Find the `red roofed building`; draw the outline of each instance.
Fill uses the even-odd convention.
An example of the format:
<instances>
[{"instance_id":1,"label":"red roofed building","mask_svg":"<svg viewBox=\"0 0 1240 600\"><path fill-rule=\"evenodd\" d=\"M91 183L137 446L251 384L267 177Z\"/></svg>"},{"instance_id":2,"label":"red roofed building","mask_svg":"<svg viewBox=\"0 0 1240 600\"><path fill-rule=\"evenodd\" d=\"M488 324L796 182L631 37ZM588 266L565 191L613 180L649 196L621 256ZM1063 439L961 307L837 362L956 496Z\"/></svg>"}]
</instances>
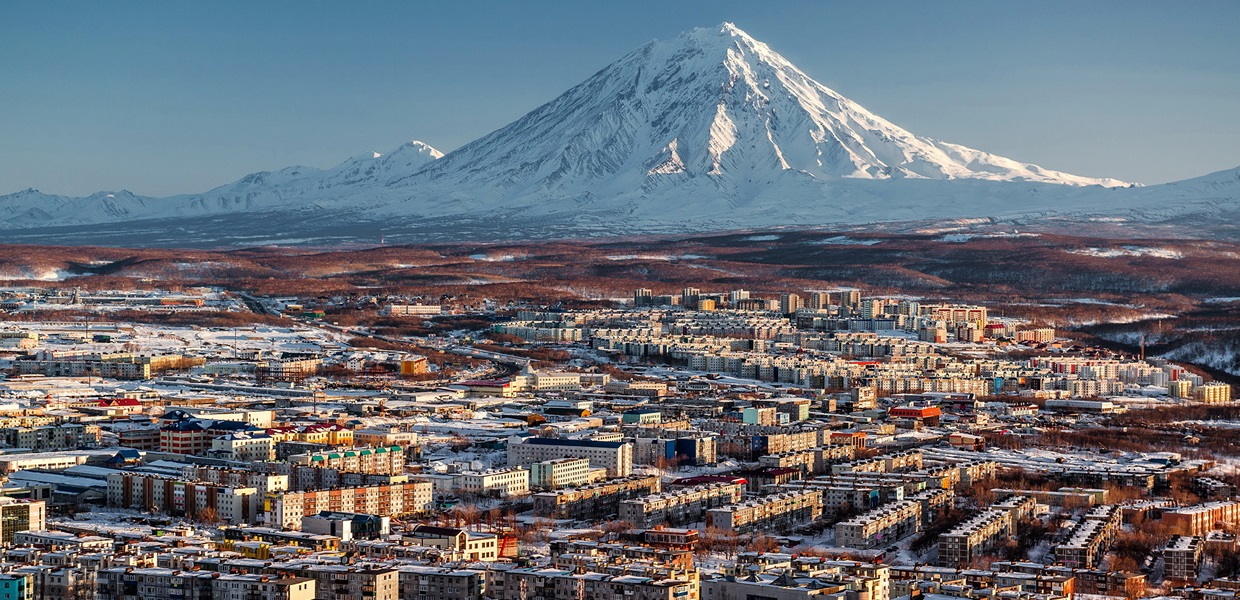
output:
<instances>
[{"instance_id":1,"label":"red roofed building","mask_svg":"<svg viewBox=\"0 0 1240 600\"><path fill-rule=\"evenodd\" d=\"M935 406L904 406L900 407L893 407L888 412L889 416L893 418L904 418L913 419L924 422L929 425L937 425L940 419L942 412L940 408Z\"/></svg>"}]
</instances>

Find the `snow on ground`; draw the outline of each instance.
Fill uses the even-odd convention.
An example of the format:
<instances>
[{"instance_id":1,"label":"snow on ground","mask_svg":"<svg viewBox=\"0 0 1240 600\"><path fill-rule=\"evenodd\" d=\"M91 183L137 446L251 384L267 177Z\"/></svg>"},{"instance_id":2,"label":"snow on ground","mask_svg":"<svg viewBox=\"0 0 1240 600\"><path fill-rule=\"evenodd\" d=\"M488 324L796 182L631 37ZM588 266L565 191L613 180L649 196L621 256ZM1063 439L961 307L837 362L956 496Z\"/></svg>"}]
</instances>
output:
<instances>
[{"instance_id":1,"label":"snow on ground","mask_svg":"<svg viewBox=\"0 0 1240 600\"><path fill-rule=\"evenodd\" d=\"M874 245L882 242L880 240L865 240L847 237L848 236L837 236L815 241L812 244L823 245Z\"/></svg>"},{"instance_id":2,"label":"snow on ground","mask_svg":"<svg viewBox=\"0 0 1240 600\"><path fill-rule=\"evenodd\" d=\"M708 256L693 254L672 255L660 254L628 254L624 255L610 255L606 257L608 260L617 261L644 260L670 261L685 260L694 260L712 258Z\"/></svg>"},{"instance_id":3,"label":"snow on ground","mask_svg":"<svg viewBox=\"0 0 1240 600\"><path fill-rule=\"evenodd\" d=\"M0 281L27 280L50 281L63 281L69 278L90 274L79 274L73 273L60 269L48 269L36 272L24 269L20 273L4 272L0 272Z\"/></svg>"},{"instance_id":4,"label":"snow on ground","mask_svg":"<svg viewBox=\"0 0 1240 600\"><path fill-rule=\"evenodd\" d=\"M1074 254L1104 258L1148 256L1167 259L1180 259L1184 256L1180 251L1164 248L1126 245L1119 248L1108 248L1090 247L1079 249L1069 249L1064 251Z\"/></svg>"},{"instance_id":5,"label":"snow on ground","mask_svg":"<svg viewBox=\"0 0 1240 600\"><path fill-rule=\"evenodd\" d=\"M1007 238L1038 237L1041 234L1033 233L1021 233L1015 232L1009 233L1003 232L1001 233L953 233L942 236L938 241L952 243L961 243L970 241L974 239Z\"/></svg>"}]
</instances>

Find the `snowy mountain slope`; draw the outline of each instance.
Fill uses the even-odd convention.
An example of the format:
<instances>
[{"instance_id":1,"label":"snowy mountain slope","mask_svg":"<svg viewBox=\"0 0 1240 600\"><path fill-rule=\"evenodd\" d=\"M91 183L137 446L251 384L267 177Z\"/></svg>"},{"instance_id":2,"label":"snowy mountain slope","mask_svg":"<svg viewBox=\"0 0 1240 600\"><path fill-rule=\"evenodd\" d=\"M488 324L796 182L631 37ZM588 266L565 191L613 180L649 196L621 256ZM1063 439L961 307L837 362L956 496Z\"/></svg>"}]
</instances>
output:
<instances>
[{"instance_id":1,"label":"snowy mountain slope","mask_svg":"<svg viewBox=\"0 0 1240 600\"><path fill-rule=\"evenodd\" d=\"M265 211L291 210L338 202L369 189L381 190L390 180L404 178L444 155L429 145L416 140L407 143L386 154L368 152L351 158L330 169L296 166L252 173L234 182L202 193L160 198L141 196L125 190L117 192L101 192L80 198L46 194L30 189L0 197L0 228L17 228L104 223L140 219L200 216Z\"/></svg>"},{"instance_id":2,"label":"snowy mountain slope","mask_svg":"<svg viewBox=\"0 0 1240 600\"><path fill-rule=\"evenodd\" d=\"M794 185L786 174L826 182L844 179L975 179L1081 185L1126 186L1126 182L1069 175L960 146L917 136L888 122L810 78L778 54L730 24L695 30L669 41L649 43L513 123L460 148L421 172L393 184L453 203L532 205L559 202L593 203L602 199L656 197L664 189L710 194L736 205L771 185Z\"/></svg>"},{"instance_id":3,"label":"snowy mountain slope","mask_svg":"<svg viewBox=\"0 0 1240 600\"><path fill-rule=\"evenodd\" d=\"M672 40L650 42L514 122L445 155L421 142L410 142L387 154L364 153L329 169L297 167L255 173L204 193L151 199L123 191L76 198L47 195L31 190L0 197L0 228L14 231L67 226L89 238L91 226L121 236L125 227L148 232L171 228L199 232L209 216L212 239L269 239L263 226L292 240L308 237L310 214L318 214L315 235L338 230L341 238L380 227L467 237L480 220L535 237L664 231L977 218L1034 219L1050 216L1098 217L1161 221L1197 214L1230 215L1240 213L1240 169L1143 189L1120 181L1071 175L910 133L811 79L777 53L730 24L690 31Z\"/></svg>"}]
</instances>

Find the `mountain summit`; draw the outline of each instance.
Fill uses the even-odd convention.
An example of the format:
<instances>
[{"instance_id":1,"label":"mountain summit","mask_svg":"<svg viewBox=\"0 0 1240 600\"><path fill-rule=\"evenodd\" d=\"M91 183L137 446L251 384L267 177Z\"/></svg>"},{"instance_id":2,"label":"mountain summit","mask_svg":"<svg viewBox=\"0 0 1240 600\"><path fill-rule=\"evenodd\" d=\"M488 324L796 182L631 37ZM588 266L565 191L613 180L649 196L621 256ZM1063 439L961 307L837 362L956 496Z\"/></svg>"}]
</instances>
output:
<instances>
[{"instance_id":1,"label":"mountain summit","mask_svg":"<svg viewBox=\"0 0 1240 600\"><path fill-rule=\"evenodd\" d=\"M728 22L716 28L696 28L669 41L650 42L513 123L468 144L397 185L449 184L453 189L472 188L477 198L535 200L528 195L571 198L639 195L701 179L710 182L692 186L738 200L752 193L753 187L771 185L790 177L829 181L843 179L975 179L1116 187L1130 185L1114 179L1094 179L1067 174L912 134L812 79L776 52Z\"/></svg>"},{"instance_id":2,"label":"mountain summit","mask_svg":"<svg viewBox=\"0 0 1240 600\"><path fill-rule=\"evenodd\" d=\"M207 192L157 199L122 192L70 198L27 191L0 197L0 229L31 230L22 240L52 235L86 241L105 229L110 241L175 227L180 233L167 239L179 242L194 234L213 243L317 243L371 236L378 227L394 240L572 236L970 218L1041 219L1048 216L1128 218L1160 222L1193 214L1235 213L1234 183L1224 173L1176 184L1137 189L1122 181L1071 175L914 134L887 121L808 76L775 51L730 23L684 32L672 40L648 42L520 119L444 155L422 142L410 142L385 155L368 151L329 169L297 167L255 173Z\"/></svg>"}]
</instances>

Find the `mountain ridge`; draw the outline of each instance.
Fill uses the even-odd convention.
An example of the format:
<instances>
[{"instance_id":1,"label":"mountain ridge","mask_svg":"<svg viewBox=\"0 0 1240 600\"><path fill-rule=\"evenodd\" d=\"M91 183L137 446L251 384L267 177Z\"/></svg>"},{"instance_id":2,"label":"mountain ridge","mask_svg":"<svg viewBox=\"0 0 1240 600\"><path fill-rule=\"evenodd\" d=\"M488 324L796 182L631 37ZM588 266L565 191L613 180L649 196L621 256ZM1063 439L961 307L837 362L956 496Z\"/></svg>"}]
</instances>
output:
<instances>
[{"instance_id":1,"label":"mountain ridge","mask_svg":"<svg viewBox=\"0 0 1240 600\"><path fill-rule=\"evenodd\" d=\"M79 198L43 194L30 189L0 197L0 229L110 226L135 221L212 219L249 219L244 215L336 211L339 223L454 223L498 216L512 223L559 223L565 234L636 233L660 227L707 228L877 222L964 218L1109 215L1138 219L1174 218L1179 213L1234 211L1239 192L1225 171L1175 183L1141 188L1116 179L1080 177L911 133L818 82L766 45L728 22L717 27L693 29L670 40L649 42L601 69L581 83L516 120L445 154L420 141L409 142L386 154L362 153L326 169L296 166L254 173L203 193L154 198L124 192L102 192Z\"/></svg>"}]
</instances>

